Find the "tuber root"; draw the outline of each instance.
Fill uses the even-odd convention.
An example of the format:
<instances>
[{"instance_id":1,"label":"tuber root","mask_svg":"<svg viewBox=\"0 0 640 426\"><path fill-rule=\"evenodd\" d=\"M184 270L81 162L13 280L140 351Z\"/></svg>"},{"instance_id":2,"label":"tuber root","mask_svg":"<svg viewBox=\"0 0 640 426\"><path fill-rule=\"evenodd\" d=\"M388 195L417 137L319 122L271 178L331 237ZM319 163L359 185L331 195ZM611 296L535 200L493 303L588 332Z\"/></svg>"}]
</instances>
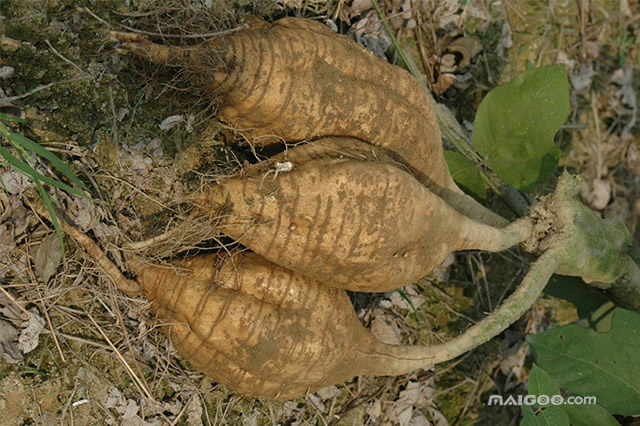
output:
<instances>
[{"instance_id":1,"label":"tuber root","mask_svg":"<svg viewBox=\"0 0 640 426\"><path fill-rule=\"evenodd\" d=\"M245 395L264 398L290 399L332 384L343 382L358 374L367 360L359 353L374 351L380 344L360 323L346 293L275 265L254 253L242 253L231 256L215 253L189 258L173 265L186 273L177 273L175 269L150 265L137 266L137 279L142 285L145 296L150 300L152 310L166 326L166 332L177 351L195 367L211 378Z\"/></svg>"},{"instance_id":2,"label":"tuber root","mask_svg":"<svg viewBox=\"0 0 640 426\"><path fill-rule=\"evenodd\" d=\"M239 175L222 180L216 185L209 187L196 203L199 207L195 216L206 214L219 218L221 231L255 252L277 264L333 286L362 292L384 292L403 286L428 274L453 251L468 249L501 251L521 242L529 235L530 225L526 218L501 230L482 224L461 215L436 195L422 185L396 162L378 150L360 141L343 138L328 138L293 148L265 162L246 167ZM277 164L289 164L290 171L279 171Z\"/></svg>"},{"instance_id":3,"label":"tuber root","mask_svg":"<svg viewBox=\"0 0 640 426\"><path fill-rule=\"evenodd\" d=\"M119 47L119 52L130 52L158 64L181 65L196 78L198 84L217 102L219 118L242 132L251 141L265 144L283 140L288 142L310 140L328 136L343 136L364 141L377 147L402 164L424 185L466 216L498 226L506 225L503 219L485 209L463 193L452 180L443 155L441 135L430 97L420 83L404 70L380 60L347 38L336 34L319 22L296 18L284 18L270 24L252 16L248 28L220 39L207 41L195 46L173 47L155 44L137 34L111 32L113 38L127 41Z\"/></svg>"},{"instance_id":4,"label":"tuber root","mask_svg":"<svg viewBox=\"0 0 640 426\"><path fill-rule=\"evenodd\" d=\"M120 290L130 295L142 294L150 301L152 310L165 325L164 330L181 356L209 377L244 395L262 398L287 399L299 397L328 385L344 382L357 375L398 375L454 358L497 335L519 317L535 301L560 260L553 250L546 252L533 266L514 294L492 315L479 322L461 335L445 343L426 347L387 345L377 340L360 323L345 291L324 284L274 264L254 253L210 253L174 262L172 267L147 264L135 259L129 260L128 265L136 274L136 280L127 279L90 238L62 219L61 228L79 243L103 269ZM35 201L34 210L46 215L46 207Z\"/></svg>"}]
</instances>

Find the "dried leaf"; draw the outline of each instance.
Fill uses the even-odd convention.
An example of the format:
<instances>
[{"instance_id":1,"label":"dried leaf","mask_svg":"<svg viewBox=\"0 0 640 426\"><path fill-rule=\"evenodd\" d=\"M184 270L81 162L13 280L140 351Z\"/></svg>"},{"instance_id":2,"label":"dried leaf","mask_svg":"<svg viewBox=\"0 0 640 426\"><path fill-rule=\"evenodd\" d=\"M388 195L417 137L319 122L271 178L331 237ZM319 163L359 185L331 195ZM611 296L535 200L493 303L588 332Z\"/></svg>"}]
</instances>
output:
<instances>
[{"instance_id":1,"label":"dried leaf","mask_svg":"<svg viewBox=\"0 0 640 426\"><path fill-rule=\"evenodd\" d=\"M355 36L357 43L366 48L380 58L386 61L385 51L386 51L392 43L377 15L374 9L369 11L354 25L352 30ZM364 69L360 71L364 74L368 74L369 70Z\"/></svg>"},{"instance_id":2,"label":"dried leaf","mask_svg":"<svg viewBox=\"0 0 640 426\"><path fill-rule=\"evenodd\" d=\"M319 390L314 393L320 398L320 399L325 400L331 399L337 396L341 393L340 389L336 386L335 385L331 385L331 386L326 387Z\"/></svg>"},{"instance_id":3,"label":"dried leaf","mask_svg":"<svg viewBox=\"0 0 640 426\"><path fill-rule=\"evenodd\" d=\"M413 416L413 408L418 403L421 398L421 384L411 380L407 385L405 390L400 392L398 400L394 402L392 410L392 416L397 419L397 422L402 426L408 426Z\"/></svg>"},{"instance_id":4,"label":"dried leaf","mask_svg":"<svg viewBox=\"0 0 640 426\"><path fill-rule=\"evenodd\" d=\"M57 234L50 234L49 236L45 237L39 245L35 255L34 266L36 274L44 283L48 282L51 277L56 271L62 259L62 253L59 244Z\"/></svg>"},{"instance_id":5,"label":"dried leaf","mask_svg":"<svg viewBox=\"0 0 640 426\"><path fill-rule=\"evenodd\" d=\"M374 312L374 317L370 329L371 333L377 338L384 343L395 345L401 344L401 335L397 325L394 324L390 316L385 314L381 309L376 309Z\"/></svg>"},{"instance_id":6,"label":"dried leaf","mask_svg":"<svg viewBox=\"0 0 640 426\"><path fill-rule=\"evenodd\" d=\"M9 224L0 224L0 256L5 256L9 254L15 247L15 242L13 236L12 228L14 228Z\"/></svg>"},{"instance_id":7,"label":"dried leaf","mask_svg":"<svg viewBox=\"0 0 640 426\"><path fill-rule=\"evenodd\" d=\"M14 68L10 66L4 66L0 67L0 79L5 79L11 77L14 73Z\"/></svg>"},{"instance_id":8,"label":"dried leaf","mask_svg":"<svg viewBox=\"0 0 640 426\"><path fill-rule=\"evenodd\" d=\"M390 294L391 305L406 310L413 311L414 307L416 309L426 301L426 297L421 294L417 291L413 285L407 285L403 290L405 294L411 301L412 307L408 302L399 292L395 291Z\"/></svg>"},{"instance_id":9,"label":"dried leaf","mask_svg":"<svg viewBox=\"0 0 640 426\"><path fill-rule=\"evenodd\" d=\"M381 408L381 404L379 399L375 399L368 408L366 413L370 416L372 420L377 420L380 416L382 412Z\"/></svg>"},{"instance_id":10,"label":"dried leaf","mask_svg":"<svg viewBox=\"0 0 640 426\"><path fill-rule=\"evenodd\" d=\"M24 322L28 320L28 315L15 304L20 304L23 308L26 304L26 302L16 301L15 302L9 299L4 293L0 293L0 314L2 314L6 320L10 321L14 326L21 326Z\"/></svg>"},{"instance_id":11,"label":"dried leaf","mask_svg":"<svg viewBox=\"0 0 640 426\"><path fill-rule=\"evenodd\" d=\"M44 327L44 320L39 315L31 311L31 315L23 326L25 326L18 339L18 347L23 354L29 353L37 347L39 340L39 336Z\"/></svg>"},{"instance_id":12,"label":"dried leaf","mask_svg":"<svg viewBox=\"0 0 640 426\"><path fill-rule=\"evenodd\" d=\"M1 319L0 320L0 353L5 361L8 363L17 363L23 361L23 357L19 350L17 342L18 333L15 327L10 323Z\"/></svg>"},{"instance_id":13,"label":"dried leaf","mask_svg":"<svg viewBox=\"0 0 640 426\"><path fill-rule=\"evenodd\" d=\"M168 130L176 126L183 121L183 115L173 115L166 118L160 123L158 127L162 130Z\"/></svg>"},{"instance_id":14,"label":"dried leaf","mask_svg":"<svg viewBox=\"0 0 640 426\"><path fill-rule=\"evenodd\" d=\"M196 426L200 426L203 424L202 421L203 408L201 402L201 400L196 394L190 401L187 407L187 424Z\"/></svg>"},{"instance_id":15,"label":"dried leaf","mask_svg":"<svg viewBox=\"0 0 640 426\"><path fill-rule=\"evenodd\" d=\"M570 75L570 80L572 87L578 92L587 88L591 87L593 76L597 73L593 70L593 66L592 62L587 64L583 64L578 68L573 70Z\"/></svg>"},{"instance_id":16,"label":"dried leaf","mask_svg":"<svg viewBox=\"0 0 640 426\"><path fill-rule=\"evenodd\" d=\"M4 184L4 188L9 194L13 194L18 195L25 191L26 189L35 185L25 174L21 173L13 168L0 175L0 180Z\"/></svg>"},{"instance_id":17,"label":"dried leaf","mask_svg":"<svg viewBox=\"0 0 640 426\"><path fill-rule=\"evenodd\" d=\"M476 37L469 36L467 37L461 37L454 40L446 47L446 50L456 52L460 58L456 60L456 69L461 69L469 67L471 64L471 60L483 50L483 43Z\"/></svg>"}]
</instances>

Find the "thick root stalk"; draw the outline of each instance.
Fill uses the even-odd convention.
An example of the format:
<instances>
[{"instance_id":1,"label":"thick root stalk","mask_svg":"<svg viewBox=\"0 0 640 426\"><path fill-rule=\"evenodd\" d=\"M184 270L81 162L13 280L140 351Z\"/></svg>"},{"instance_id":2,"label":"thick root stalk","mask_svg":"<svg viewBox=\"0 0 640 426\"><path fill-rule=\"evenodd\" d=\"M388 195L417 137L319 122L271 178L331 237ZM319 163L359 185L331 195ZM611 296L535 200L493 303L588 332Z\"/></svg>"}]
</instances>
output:
<instances>
[{"instance_id":1,"label":"thick root stalk","mask_svg":"<svg viewBox=\"0 0 640 426\"><path fill-rule=\"evenodd\" d=\"M405 374L418 369L453 359L470 350L488 341L502 332L524 314L539 296L561 260L558 250L549 250L542 255L532 266L515 292L499 307L487 317L476 324L459 336L442 344L430 346L399 346L385 345L381 343L370 352L361 351L363 370L358 374L381 375L398 375Z\"/></svg>"},{"instance_id":2,"label":"thick root stalk","mask_svg":"<svg viewBox=\"0 0 640 426\"><path fill-rule=\"evenodd\" d=\"M462 245L459 249L468 250L480 250L492 252L498 252L506 250L523 242L531 237L534 231L534 226L530 218L523 218L503 228L498 228L476 222L465 218L461 225L461 229L460 233L464 238Z\"/></svg>"}]
</instances>

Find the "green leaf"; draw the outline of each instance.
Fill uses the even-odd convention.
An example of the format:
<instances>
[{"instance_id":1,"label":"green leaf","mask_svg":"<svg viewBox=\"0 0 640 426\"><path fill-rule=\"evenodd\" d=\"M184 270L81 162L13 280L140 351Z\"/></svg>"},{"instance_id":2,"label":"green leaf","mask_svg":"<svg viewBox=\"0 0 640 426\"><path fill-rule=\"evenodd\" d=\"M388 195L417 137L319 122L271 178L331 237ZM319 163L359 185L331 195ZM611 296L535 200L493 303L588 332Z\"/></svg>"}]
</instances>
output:
<instances>
[{"instance_id":1,"label":"green leaf","mask_svg":"<svg viewBox=\"0 0 640 426\"><path fill-rule=\"evenodd\" d=\"M569 404L569 400L566 396L563 405L557 407L565 411L572 426L589 426L593 425L612 426L619 426L619 424L612 415L607 412L604 408L596 404ZM529 395L545 395L550 396L557 395L561 395L560 390L546 371L534 364L529 376Z\"/></svg>"},{"instance_id":2,"label":"green leaf","mask_svg":"<svg viewBox=\"0 0 640 426\"><path fill-rule=\"evenodd\" d=\"M53 153L32 140L20 134L15 133L11 133L8 137L9 140L19 145L41 157L47 159L52 165L54 167L61 172L75 184L84 190L89 191L87 187L80 181L62 160Z\"/></svg>"},{"instance_id":3,"label":"green leaf","mask_svg":"<svg viewBox=\"0 0 640 426\"><path fill-rule=\"evenodd\" d=\"M556 385L574 395L589 397L594 396L599 404L612 414L631 415L640 415L640 370L637 366L640 349L640 313L617 308L614 314L610 330L602 333L573 324L552 329L540 334L527 336L527 340L531 346L537 364L548 373Z\"/></svg>"},{"instance_id":4,"label":"green leaf","mask_svg":"<svg viewBox=\"0 0 640 426\"><path fill-rule=\"evenodd\" d=\"M453 151L444 151L444 156L448 166L451 175L455 182L466 192L470 194L475 198L481 201L485 201L487 197L487 192L478 167L470 160L461 154Z\"/></svg>"},{"instance_id":5,"label":"green leaf","mask_svg":"<svg viewBox=\"0 0 640 426\"><path fill-rule=\"evenodd\" d=\"M530 189L547 180L556 168L560 152L553 142L554 136L569 114L569 91L568 81L564 67L559 65L528 70L515 77L510 83L495 88L488 93L479 106L475 120L473 134L474 145L479 153L486 157L491 168L508 184L520 189Z\"/></svg>"},{"instance_id":6,"label":"green leaf","mask_svg":"<svg viewBox=\"0 0 640 426\"><path fill-rule=\"evenodd\" d=\"M31 177L35 181L43 182L57 187L63 190L86 199L92 199L82 192L62 182L55 180L43 175L34 169L25 162L20 160L14 156L8 151L0 147L0 156L4 158L9 163L19 171Z\"/></svg>"},{"instance_id":7,"label":"green leaf","mask_svg":"<svg viewBox=\"0 0 640 426\"><path fill-rule=\"evenodd\" d=\"M559 406L551 406L546 408L539 412L536 416L537 424L541 426L570 426L568 414Z\"/></svg>"},{"instance_id":8,"label":"green leaf","mask_svg":"<svg viewBox=\"0 0 640 426\"><path fill-rule=\"evenodd\" d=\"M620 423L605 409L596 403L595 405L564 405L561 407L565 410L569 417L570 422L572 426L591 426L595 425L602 426L620 426Z\"/></svg>"},{"instance_id":9,"label":"green leaf","mask_svg":"<svg viewBox=\"0 0 640 426\"><path fill-rule=\"evenodd\" d=\"M531 406L527 405L524 405L521 407L524 415L520 423L520 426L538 426L538 422L534 412Z\"/></svg>"},{"instance_id":10,"label":"green leaf","mask_svg":"<svg viewBox=\"0 0 640 426\"><path fill-rule=\"evenodd\" d=\"M529 376L529 395L533 395L537 396L544 395L551 397L555 395L560 395L560 390L557 385L554 384L547 372L542 369L534 363ZM540 405L536 404L533 406L537 407Z\"/></svg>"}]
</instances>

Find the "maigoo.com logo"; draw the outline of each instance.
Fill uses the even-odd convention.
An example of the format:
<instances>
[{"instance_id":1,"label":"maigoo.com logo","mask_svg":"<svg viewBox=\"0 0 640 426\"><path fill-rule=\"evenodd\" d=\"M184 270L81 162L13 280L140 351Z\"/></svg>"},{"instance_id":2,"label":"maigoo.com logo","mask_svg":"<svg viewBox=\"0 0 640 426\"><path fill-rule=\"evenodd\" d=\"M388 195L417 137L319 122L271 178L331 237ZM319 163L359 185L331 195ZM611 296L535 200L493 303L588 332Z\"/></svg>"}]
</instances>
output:
<instances>
[{"instance_id":1,"label":"maigoo.com logo","mask_svg":"<svg viewBox=\"0 0 640 426\"><path fill-rule=\"evenodd\" d=\"M547 406L552 405L556 406L563 405L596 405L596 396L585 397L581 396L571 396L566 398L561 395L521 395L504 397L501 395L490 395L488 402L488 406L514 406L531 405Z\"/></svg>"}]
</instances>

